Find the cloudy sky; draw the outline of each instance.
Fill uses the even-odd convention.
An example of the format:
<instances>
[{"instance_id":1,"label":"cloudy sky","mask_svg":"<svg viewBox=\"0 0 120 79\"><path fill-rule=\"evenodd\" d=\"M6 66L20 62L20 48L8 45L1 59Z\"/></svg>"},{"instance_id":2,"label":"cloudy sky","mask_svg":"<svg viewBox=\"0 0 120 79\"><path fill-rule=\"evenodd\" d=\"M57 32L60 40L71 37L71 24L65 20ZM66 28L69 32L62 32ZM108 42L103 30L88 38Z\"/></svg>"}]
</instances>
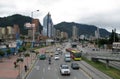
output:
<instances>
[{"instance_id":1,"label":"cloudy sky","mask_svg":"<svg viewBox=\"0 0 120 79\"><path fill-rule=\"evenodd\" d=\"M116 28L116 32L119 33L120 33L120 0L0 0L0 17L4 17L9 16L15 14L21 14L27 16L31 16L31 12L33 12L33 17L35 18L39 18L39 19L42 25L43 18L49 11L53 20L54 25L55 24L59 23L63 21L71 22L75 22L85 24L90 24L98 26L96 27L104 28L111 32L112 29ZM39 10L39 12L36 12L36 10Z\"/></svg>"}]
</instances>

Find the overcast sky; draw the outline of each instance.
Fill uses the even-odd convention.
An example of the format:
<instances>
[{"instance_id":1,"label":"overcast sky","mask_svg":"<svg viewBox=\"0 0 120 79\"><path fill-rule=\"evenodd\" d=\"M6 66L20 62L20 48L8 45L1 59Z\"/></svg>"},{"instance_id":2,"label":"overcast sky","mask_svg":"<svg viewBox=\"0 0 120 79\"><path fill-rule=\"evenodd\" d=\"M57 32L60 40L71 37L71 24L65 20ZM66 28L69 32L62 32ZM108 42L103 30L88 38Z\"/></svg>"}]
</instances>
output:
<instances>
[{"instance_id":1,"label":"overcast sky","mask_svg":"<svg viewBox=\"0 0 120 79\"><path fill-rule=\"evenodd\" d=\"M43 18L49 11L50 13L54 24L55 24L59 23L63 21L71 22L75 22L85 24L90 24L95 25L100 28L104 28L111 32L112 30L112 29L116 28L116 32L119 33L120 33L120 0L0 0L0 17L4 17L9 16L15 14L21 14L27 16L31 16L31 12L34 12L33 14L33 18L39 18L39 19L42 25L43 23ZM39 12L35 12L37 10L41 10Z\"/></svg>"}]
</instances>

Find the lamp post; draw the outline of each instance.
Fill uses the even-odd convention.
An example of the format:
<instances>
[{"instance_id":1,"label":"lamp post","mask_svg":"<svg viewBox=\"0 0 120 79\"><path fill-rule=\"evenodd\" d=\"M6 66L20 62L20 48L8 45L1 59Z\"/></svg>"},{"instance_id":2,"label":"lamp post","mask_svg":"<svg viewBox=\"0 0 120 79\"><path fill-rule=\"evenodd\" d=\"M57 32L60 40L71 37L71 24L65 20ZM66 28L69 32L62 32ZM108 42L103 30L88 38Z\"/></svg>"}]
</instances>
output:
<instances>
[{"instance_id":1,"label":"lamp post","mask_svg":"<svg viewBox=\"0 0 120 79\"><path fill-rule=\"evenodd\" d=\"M31 21L32 33L33 38L32 41L32 48L33 48L35 40L34 35L34 23L33 25ZM34 12L38 12L40 10L36 10L31 12L32 22L33 20L33 14Z\"/></svg>"}]
</instances>

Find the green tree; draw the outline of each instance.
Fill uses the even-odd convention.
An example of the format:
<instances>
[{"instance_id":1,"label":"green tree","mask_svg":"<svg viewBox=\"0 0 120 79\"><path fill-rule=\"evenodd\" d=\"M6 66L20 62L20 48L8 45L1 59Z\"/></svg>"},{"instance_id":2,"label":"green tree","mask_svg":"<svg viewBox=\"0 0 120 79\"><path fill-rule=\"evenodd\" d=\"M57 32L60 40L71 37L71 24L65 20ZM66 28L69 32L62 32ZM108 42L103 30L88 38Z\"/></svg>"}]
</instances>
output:
<instances>
[{"instance_id":1,"label":"green tree","mask_svg":"<svg viewBox=\"0 0 120 79\"><path fill-rule=\"evenodd\" d=\"M107 39L99 39L99 45L100 47L106 45L104 44L109 44L109 40Z\"/></svg>"},{"instance_id":2,"label":"green tree","mask_svg":"<svg viewBox=\"0 0 120 79\"><path fill-rule=\"evenodd\" d=\"M0 56L2 57L1 60L2 62L2 59L5 54L5 52L1 50L0 51Z\"/></svg>"},{"instance_id":3,"label":"green tree","mask_svg":"<svg viewBox=\"0 0 120 79\"><path fill-rule=\"evenodd\" d=\"M11 51L9 47L6 51L7 53L8 59L9 57L9 56L11 53Z\"/></svg>"},{"instance_id":4,"label":"green tree","mask_svg":"<svg viewBox=\"0 0 120 79\"><path fill-rule=\"evenodd\" d=\"M25 38L25 36L21 35L20 38L22 40L26 39Z\"/></svg>"},{"instance_id":5,"label":"green tree","mask_svg":"<svg viewBox=\"0 0 120 79\"><path fill-rule=\"evenodd\" d=\"M114 30L113 29L109 39L109 44L112 44L114 42L118 42L119 40L117 33L116 34Z\"/></svg>"}]
</instances>

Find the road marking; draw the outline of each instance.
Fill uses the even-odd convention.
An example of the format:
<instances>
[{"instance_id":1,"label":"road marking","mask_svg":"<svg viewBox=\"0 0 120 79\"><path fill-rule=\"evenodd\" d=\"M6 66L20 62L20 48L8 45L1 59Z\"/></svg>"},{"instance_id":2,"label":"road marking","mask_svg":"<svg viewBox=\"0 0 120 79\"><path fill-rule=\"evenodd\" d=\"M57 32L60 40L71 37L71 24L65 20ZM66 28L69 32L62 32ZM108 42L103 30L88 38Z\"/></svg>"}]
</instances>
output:
<instances>
[{"instance_id":1,"label":"road marking","mask_svg":"<svg viewBox=\"0 0 120 79\"><path fill-rule=\"evenodd\" d=\"M55 68L55 71L57 71L57 68Z\"/></svg>"},{"instance_id":2,"label":"road marking","mask_svg":"<svg viewBox=\"0 0 120 79\"><path fill-rule=\"evenodd\" d=\"M41 78L44 79L44 77Z\"/></svg>"},{"instance_id":3,"label":"road marking","mask_svg":"<svg viewBox=\"0 0 120 79\"><path fill-rule=\"evenodd\" d=\"M81 70L85 76L86 76L90 79L93 79L83 70Z\"/></svg>"},{"instance_id":4,"label":"road marking","mask_svg":"<svg viewBox=\"0 0 120 79\"><path fill-rule=\"evenodd\" d=\"M39 66L35 66L35 69L38 70L39 70Z\"/></svg>"},{"instance_id":5,"label":"road marking","mask_svg":"<svg viewBox=\"0 0 120 79\"><path fill-rule=\"evenodd\" d=\"M45 73L45 68L43 68L43 73Z\"/></svg>"},{"instance_id":6,"label":"road marking","mask_svg":"<svg viewBox=\"0 0 120 79\"><path fill-rule=\"evenodd\" d=\"M77 79L75 76L74 79Z\"/></svg>"},{"instance_id":7,"label":"road marking","mask_svg":"<svg viewBox=\"0 0 120 79\"><path fill-rule=\"evenodd\" d=\"M59 77L57 78L59 79Z\"/></svg>"},{"instance_id":8,"label":"road marking","mask_svg":"<svg viewBox=\"0 0 120 79\"><path fill-rule=\"evenodd\" d=\"M82 71L84 75L90 79L92 79L92 77L85 71L81 68L78 70ZM79 63L78 63L79 65L81 64Z\"/></svg>"},{"instance_id":9,"label":"road marking","mask_svg":"<svg viewBox=\"0 0 120 79\"><path fill-rule=\"evenodd\" d=\"M48 66L48 70L50 70L50 66Z\"/></svg>"}]
</instances>

